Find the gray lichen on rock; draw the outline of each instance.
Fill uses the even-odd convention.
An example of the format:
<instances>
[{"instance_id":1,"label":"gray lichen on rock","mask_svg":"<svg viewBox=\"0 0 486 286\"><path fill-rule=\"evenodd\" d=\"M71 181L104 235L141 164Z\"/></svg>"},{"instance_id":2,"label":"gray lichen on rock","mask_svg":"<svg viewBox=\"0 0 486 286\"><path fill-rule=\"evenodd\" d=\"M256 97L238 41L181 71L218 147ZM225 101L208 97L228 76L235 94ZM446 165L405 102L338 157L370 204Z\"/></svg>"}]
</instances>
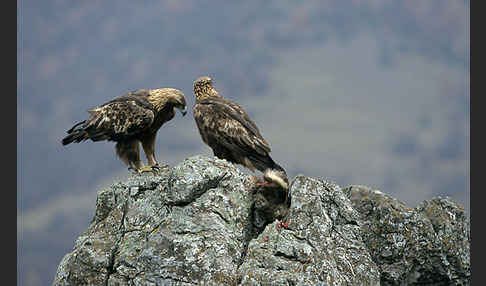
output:
<instances>
[{"instance_id":1,"label":"gray lichen on rock","mask_svg":"<svg viewBox=\"0 0 486 286\"><path fill-rule=\"evenodd\" d=\"M353 203L355 208L361 215L361 224L363 239L367 246L374 262L380 267L381 277L381 285L470 285L470 229L464 209L456 203L448 199L436 198L424 202L416 208L409 208L404 203L381 192L365 186L350 186L344 190Z\"/></svg>"},{"instance_id":2,"label":"gray lichen on rock","mask_svg":"<svg viewBox=\"0 0 486 286\"><path fill-rule=\"evenodd\" d=\"M241 285L379 285L379 274L377 266L372 261L365 244L361 241L358 223L359 214L352 208L351 203L345 196L340 187L331 182L298 176L293 181L290 190L292 201L288 217L290 221L288 229L279 228L277 223L269 224L257 239L251 241L245 261L240 268L242 279Z\"/></svg>"},{"instance_id":3,"label":"gray lichen on rock","mask_svg":"<svg viewBox=\"0 0 486 286\"><path fill-rule=\"evenodd\" d=\"M162 169L158 174L131 175L124 182L118 182L98 193L95 214L88 229L76 240L73 251L65 255L59 265L53 285L426 285L468 285L470 278L469 249L470 237L469 224L461 207L447 199L432 199L413 209L395 199L363 186L353 186L343 189L331 182L299 175L292 182L289 190L291 198L290 208L283 203L286 194L277 190L254 190L252 177L244 174L227 161L194 155L173 168ZM287 227L282 227L280 221L289 222Z\"/></svg>"}]
</instances>

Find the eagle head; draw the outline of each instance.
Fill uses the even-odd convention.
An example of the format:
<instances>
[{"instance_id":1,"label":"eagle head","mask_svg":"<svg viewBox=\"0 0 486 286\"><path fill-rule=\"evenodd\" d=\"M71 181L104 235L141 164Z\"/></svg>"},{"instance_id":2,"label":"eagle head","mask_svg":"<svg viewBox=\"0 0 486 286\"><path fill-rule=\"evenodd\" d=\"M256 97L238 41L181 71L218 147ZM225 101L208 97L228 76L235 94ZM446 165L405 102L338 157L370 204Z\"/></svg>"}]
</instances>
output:
<instances>
[{"instance_id":1,"label":"eagle head","mask_svg":"<svg viewBox=\"0 0 486 286\"><path fill-rule=\"evenodd\" d=\"M180 110L183 116L187 113L186 101L183 93L179 90L172 88L162 88L158 89L154 89L150 91L150 95L148 98L151 103L160 111L166 104L170 104L174 107Z\"/></svg>"},{"instance_id":2,"label":"eagle head","mask_svg":"<svg viewBox=\"0 0 486 286\"><path fill-rule=\"evenodd\" d=\"M212 87L212 79L208 76L204 76L197 78L194 82L194 87L199 86L197 87L207 86Z\"/></svg>"},{"instance_id":3,"label":"eagle head","mask_svg":"<svg viewBox=\"0 0 486 286\"><path fill-rule=\"evenodd\" d=\"M213 88L213 83L212 79L208 76L203 76L201 77L200 77L195 80L193 85L194 89L194 94L196 98L196 100L202 100L206 98L216 96L220 96L217 91Z\"/></svg>"}]
</instances>

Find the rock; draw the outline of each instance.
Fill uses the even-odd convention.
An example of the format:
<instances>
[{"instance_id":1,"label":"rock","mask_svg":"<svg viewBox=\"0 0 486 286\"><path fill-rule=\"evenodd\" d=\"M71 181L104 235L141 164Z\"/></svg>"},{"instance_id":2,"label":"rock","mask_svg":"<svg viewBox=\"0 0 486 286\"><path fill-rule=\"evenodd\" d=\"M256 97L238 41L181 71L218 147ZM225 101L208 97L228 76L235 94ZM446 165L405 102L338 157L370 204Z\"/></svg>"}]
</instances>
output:
<instances>
[{"instance_id":1,"label":"rock","mask_svg":"<svg viewBox=\"0 0 486 286\"><path fill-rule=\"evenodd\" d=\"M424 202L416 208L409 208L404 203L381 192L364 186L351 186L344 189L344 190L360 214L361 227L364 241L369 249L373 261L379 266L381 274L381 285L471 285L470 252L470 229L464 209L449 199L436 198Z\"/></svg>"},{"instance_id":2,"label":"rock","mask_svg":"<svg viewBox=\"0 0 486 286\"><path fill-rule=\"evenodd\" d=\"M73 251L65 256L56 275L54 285L156 285L190 285L204 283L225 285L237 283L237 267L241 260L242 251L246 246L252 232L251 205L250 194L245 191L248 177L226 161L195 157L186 160L171 170L165 169L156 176L150 175L132 176L125 182L118 183L98 194L96 214L89 228L78 240Z\"/></svg>"},{"instance_id":3,"label":"rock","mask_svg":"<svg viewBox=\"0 0 486 286\"><path fill-rule=\"evenodd\" d=\"M404 204L392 198L363 187L352 186L344 190L332 182L298 175L292 182L289 191L291 199L290 206L284 204L286 193L279 190L254 190L254 178L243 173L227 161L203 156L195 156L185 160L173 168L162 169L158 174L131 175L126 181L116 183L98 193L95 214L88 229L76 240L73 251L65 255L58 267L53 285L381 285L420 285L425 282L440 284L445 281L466 286L470 278L469 252L470 234L463 210L450 200L436 199L429 201L414 209L407 208ZM289 223L283 227L281 221Z\"/></svg>"},{"instance_id":4,"label":"rock","mask_svg":"<svg viewBox=\"0 0 486 286\"><path fill-rule=\"evenodd\" d=\"M242 278L241 285L378 285L380 280L378 268L371 259L365 244L361 240L361 231L358 223L359 215L353 208L351 203L346 197L339 186L331 182L313 179L302 176L297 176L291 185L290 190L292 200L288 218L289 222L288 229L280 228L276 222L268 225L258 238L250 242L247 255L244 262L240 268L240 274Z\"/></svg>"}]
</instances>

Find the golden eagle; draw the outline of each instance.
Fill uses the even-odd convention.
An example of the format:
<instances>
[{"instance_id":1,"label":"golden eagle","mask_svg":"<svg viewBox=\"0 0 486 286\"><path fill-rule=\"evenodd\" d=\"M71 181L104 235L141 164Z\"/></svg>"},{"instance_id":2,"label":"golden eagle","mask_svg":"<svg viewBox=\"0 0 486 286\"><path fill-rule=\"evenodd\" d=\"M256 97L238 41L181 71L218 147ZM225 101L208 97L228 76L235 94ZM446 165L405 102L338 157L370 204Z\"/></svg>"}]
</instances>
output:
<instances>
[{"instance_id":1,"label":"golden eagle","mask_svg":"<svg viewBox=\"0 0 486 286\"><path fill-rule=\"evenodd\" d=\"M255 124L248 116L241 106L234 102L221 96L213 87L211 77L204 76L199 78L194 81L194 94L196 98L196 103L193 109L193 113L198 129L203 141L212 149L215 156L246 167L253 171L257 169L263 173L263 182L258 184L262 186L276 187L280 186L287 191L289 183L287 175L284 169L280 166L271 158L269 154L271 150L269 144L262 136L258 128Z\"/></svg>"},{"instance_id":2,"label":"golden eagle","mask_svg":"<svg viewBox=\"0 0 486 286\"><path fill-rule=\"evenodd\" d=\"M127 93L97 107L88 110L90 115L89 119L79 122L67 131L68 135L62 139L62 144L66 145L72 142L78 143L90 139L94 141L108 140L117 142L115 147L117 156L131 169L139 173L160 168L155 157L154 151L157 132L160 127L175 116L174 108L178 108L184 117L186 113L186 103L184 95L181 91L171 88L150 89L142 89ZM139 143L141 143L147 159L148 166L143 166L140 156Z\"/></svg>"}]
</instances>

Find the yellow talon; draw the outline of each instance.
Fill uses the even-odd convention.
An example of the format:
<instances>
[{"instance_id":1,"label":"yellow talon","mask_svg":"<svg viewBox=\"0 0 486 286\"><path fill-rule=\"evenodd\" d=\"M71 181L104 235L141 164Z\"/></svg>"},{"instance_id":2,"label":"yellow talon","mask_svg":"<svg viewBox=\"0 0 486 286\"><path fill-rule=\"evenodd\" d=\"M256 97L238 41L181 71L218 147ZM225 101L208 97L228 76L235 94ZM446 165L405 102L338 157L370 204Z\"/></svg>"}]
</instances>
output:
<instances>
[{"instance_id":1,"label":"yellow talon","mask_svg":"<svg viewBox=\"0 0 486 286\"><path fill-rule=\"evenodd\" d=\"M140 174L146 172L150 172L154 173L156 172L156 168L154 168L151 166L144 166L136 170L138 174Z\"/></svg>"},{"instance_id":2,"label":"yellow talon","mask_svg":"<svg viewBox=\"0 0 486 286\"><path fill-rule=\"evenodd\" d=\"M146 166L145 166L139 169L138 172L140 174L144 172L149 172L156 173L160 171L160 170L164 168L168 168L170 166L166 165L161 165L163 166L156 164L158 165Z\"/></svg>"}]
</instances>

